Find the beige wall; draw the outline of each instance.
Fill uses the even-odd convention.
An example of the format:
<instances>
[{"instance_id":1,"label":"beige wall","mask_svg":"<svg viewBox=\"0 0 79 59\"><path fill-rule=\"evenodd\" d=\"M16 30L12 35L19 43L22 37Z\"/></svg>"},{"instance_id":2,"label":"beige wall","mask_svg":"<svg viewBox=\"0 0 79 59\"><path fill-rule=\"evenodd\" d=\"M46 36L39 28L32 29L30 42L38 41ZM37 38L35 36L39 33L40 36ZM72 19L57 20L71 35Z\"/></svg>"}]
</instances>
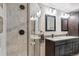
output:
<instances>
[{"instance_id":1,"label":"beige wall","mask_svg":"<svg viewBox=\"0 0 79 59\"><path fill-rule=\"evenodd\" d=\"M56 16L56 31L48 31L50 32L45 31L45 14L50 15L52 15L53 17L53 14L51 12L50 14L49 7L44 6L40 9L42 9L42 13L40 23L40 30L44 32L46 34L64 34L68 32L62 32L61 29L61 17L60 17L63 12L59 10L58 9L55 16L54 14L55 17Z\"/></svg>"}]
</instances>

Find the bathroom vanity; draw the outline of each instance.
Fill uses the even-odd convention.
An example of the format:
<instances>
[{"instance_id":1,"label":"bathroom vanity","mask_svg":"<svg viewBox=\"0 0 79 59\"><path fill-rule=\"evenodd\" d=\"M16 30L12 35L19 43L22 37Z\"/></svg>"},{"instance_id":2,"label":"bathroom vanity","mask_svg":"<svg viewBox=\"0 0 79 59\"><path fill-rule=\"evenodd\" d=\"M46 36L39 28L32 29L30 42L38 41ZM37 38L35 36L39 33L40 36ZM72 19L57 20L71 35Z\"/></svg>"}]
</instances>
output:
<instances>
[{"instance_id":1,"label":"bathroom vanity","mask_svg":"<svg viewBox=\"0 0 79 59\"><path fill-rule=\"evenodd\" d=\"M48 56L69 56L79 53L79 37L68 36L64 36L62 37L58 37L50 38L50 37L45 39L45 55Z\"/></svg>"}]
</instances>

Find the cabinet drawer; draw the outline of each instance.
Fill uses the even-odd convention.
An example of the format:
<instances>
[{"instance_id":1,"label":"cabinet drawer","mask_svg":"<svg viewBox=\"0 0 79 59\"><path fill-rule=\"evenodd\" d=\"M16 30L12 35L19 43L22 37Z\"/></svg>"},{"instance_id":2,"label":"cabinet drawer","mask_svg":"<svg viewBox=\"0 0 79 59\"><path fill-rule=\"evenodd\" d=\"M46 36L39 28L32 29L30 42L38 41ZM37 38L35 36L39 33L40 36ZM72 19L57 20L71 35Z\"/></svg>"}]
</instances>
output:
<instances>
[{"instance_id":1,"label":"cabinet drawer","mask_svg":"<svg viewBox=\"0 0 79 59\"><path fill-rule=\"evenodd\" d=\"M74 42L72 43L79 42L79 39L77 38L71 40Z\"/></svg>"},{"instance_id":2,"label":"cabinet drawer","mask_svg":"<svg viewBox=\"0 0 79 59\"><path fill-rule=\"evenodd\" d=\"M74 41L72 39L68 39L66 42L66 44L71 43Z\"/></svg>"},{"instance_id":3,"label":"cabinet drawer","mask_svg":"<svg viewBox=\"0 0 79 59\"><path fill-rule=\"evenodd\" d=\"M69 43L65 45L65 48L68 49L72 49L72 43Z\"/></svg>"},{"instance_id":4,"label":"cabinet drawer","mask_svg":"<svg viewBox=\"0 0 79 59\"><path fill-rule=\"evenodd\" d=\"M57 46L66 44L66 41L56 41L55 44L55 46Z\"/></svg>"}]
</instances>

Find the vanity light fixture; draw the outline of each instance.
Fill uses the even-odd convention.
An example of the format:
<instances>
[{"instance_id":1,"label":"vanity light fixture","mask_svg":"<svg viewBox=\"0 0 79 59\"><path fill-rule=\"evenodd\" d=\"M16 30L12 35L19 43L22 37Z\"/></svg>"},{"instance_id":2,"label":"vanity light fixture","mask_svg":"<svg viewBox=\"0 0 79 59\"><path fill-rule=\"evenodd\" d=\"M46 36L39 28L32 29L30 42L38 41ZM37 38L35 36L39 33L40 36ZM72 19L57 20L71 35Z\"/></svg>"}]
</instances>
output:
<instances>
[{"instance_id":1,"label":"vanity light fixture","mask_svg":"<svg viewBox=\"0 0 79 59\"><path fill-rule=\"evenodd\" d=\"M70 16L70 15L66 13L62 13L61 16L61 18L69 18Z\"/></svg>"},{"instance_id":2,"label":"vanity light fixture","mask_svg":"<svg viewBox=\"0 0 79 59\"><path fill-rule=\"evenodd\" d=\"M53 9L51 8L49 8L49 12L52 13L53 11Z\"/></svg>"},{"instance_id":3,"label":"vanity light fixture","mask_svg":"<svg viewBox=\"0 0 79 59\"><path fill-rule=\"evenodd\" d=\"M56 15L56 9L54 8L49 8L49 12L53 15Z\"/></svg>"},{"instance_id":4,"label":"vanity light fixture","mask_svg":"<svg viewBox=\"0 0 79 59\"><path fill-rule=\"evenodd\" d=\"M39 17L40 19L41 14L41 10L40 10L35 14L37 15L31 16L30 20L33 20L34 21L38 19Z\"/></svg>"}]
</instances>

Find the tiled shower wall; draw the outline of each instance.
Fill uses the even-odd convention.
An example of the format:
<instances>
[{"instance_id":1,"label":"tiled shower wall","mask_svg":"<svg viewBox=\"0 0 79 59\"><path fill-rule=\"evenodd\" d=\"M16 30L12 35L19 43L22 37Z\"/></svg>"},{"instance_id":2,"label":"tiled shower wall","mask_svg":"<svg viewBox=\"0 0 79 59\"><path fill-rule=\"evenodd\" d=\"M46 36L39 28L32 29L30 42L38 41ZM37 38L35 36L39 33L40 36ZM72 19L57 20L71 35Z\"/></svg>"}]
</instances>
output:
<instances>
[{"instance_id":1,"label":"tiled shower wall","mask_svg":"<svg viewBox=\"0 0 79 59\"><path fill-rule=\"evenodd\" d=\"M26 56L27 54L27 4L23 4L17 3L13 4L15 3L10 3L12 4L6 4L6 10L7 18L6 16L7 20L7 55L11 55L14 56L12 55L19 56L23 56L21 55ZM24 32L24 35L20 35L19 32L21 29L24 30L25 34ZM23 10L19 8L20 5L24 5L25 6L25 10L24 8Z\"/></svg>"}]
</instances>

